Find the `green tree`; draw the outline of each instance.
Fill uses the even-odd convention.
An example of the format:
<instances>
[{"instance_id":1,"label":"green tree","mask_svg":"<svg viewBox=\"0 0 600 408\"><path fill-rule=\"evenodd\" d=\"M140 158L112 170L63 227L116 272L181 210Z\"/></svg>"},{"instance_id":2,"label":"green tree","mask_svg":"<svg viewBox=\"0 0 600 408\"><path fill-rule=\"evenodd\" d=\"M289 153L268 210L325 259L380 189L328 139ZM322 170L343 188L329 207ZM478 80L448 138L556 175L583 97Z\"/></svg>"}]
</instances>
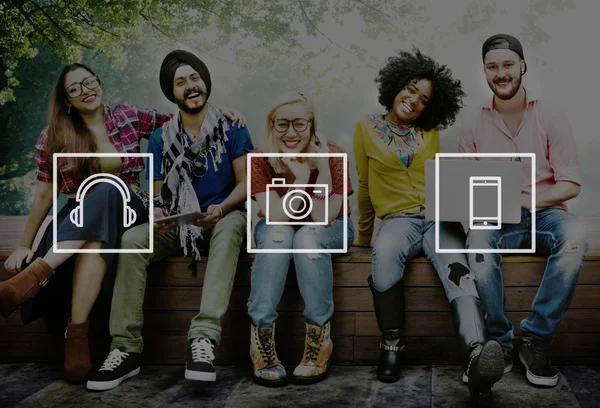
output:
<instances>
[{"instance_id":1,"label":"green tree","mask_svg":"<svg viewBox=\"0 0 600 408\"><path fill-rule=\"evenodd\" d=\"M31 174L35 170L34 147L36 139L46 122L48 98L63 63L77 61L89 64L103 79L106 90L105 103L128 103L170 109L164 100L151 99L157 89L147 86L149 80L155 80L161 57L175 46L189 49L203 58L216 59L242 72L242 80L228 91L233 99L246 100L252 91L265 104L278 87L316 88L322 93L342 95L331 116L322 119L326 129L335 129L336 116L352 110L350 104L360 104L360 95L347 93L355 86L353 75L375 75L377 69L395 49L408 48L414 44L429 50L443 47L467 35L480 35L495 18L512 13L520 22L521 32L516 32L527 46L535 47L550 38L537 20L572 6L579 0L536 0L523 4L518 0L464 0L450 6L444 0L430 0L418 3L410 0L25 0L0 0L0 198L14 200L15 212L30 195ZM261 118L264 113L254 104L244 112L251 122L254 117ZM17 181L27 173L30 181ZM268 92L257 91L258 83ZM352 32L351 38L338 33Z\"/></svg>"},{"instance_id":2,"label":"green tree","mask_svg":"<svg viewBox=\"0 0 600 408\"><path fill-rule=\"evenodd\" d=\"M28 59L37 58L39 50L36 44L43 44L66 61L79 61L85 49L104 52L116 67L123 68L128 60L124 45L140 43L152 36L153 41L169 40L187 43L196 49L210 54L211 50L227 44L238 47L235 53L240 56L235 64L250 62L256 48L280 55L298 55L302 50L299 34L326 37L331 46L354 56L362 63L367 63L363 51L357 45L343 46L328 38L321 28L330 15L337 24L342 24L345 16L357 13L362 20L361 30L364 35L374 37L383 32L401 34L407 23L418 21L420 10L409 1L383 0L338 0L334 1L306 0L257 1L239 0L0 0L0 69L5 73L0 80L0 105L15 99L14 89L20 84L14 73L20 63ZM216 38L202 38L207 29L217 33ZM252 47L248 48L247 39L253 39ZM397 24L400 20L406 24Z\"/></svg>"},{"instance_id":3,"label":"green tree","mask_svg":"<svg viewBox=\"0 0 600 408\"><path fill-rule=\"evenodd\" d=\"M5 181L13 178L22 176L36 167L34 146L37 139L46 122L47 108L50 95L55 82L62 67L62 61L57 55L40 47L41 51L36 58L24 61L15 76L21 84L13 92L19 102L5 104L0 111L0 133L2 137L0 153L0 181Z\"/></svg>"}]
</instances>

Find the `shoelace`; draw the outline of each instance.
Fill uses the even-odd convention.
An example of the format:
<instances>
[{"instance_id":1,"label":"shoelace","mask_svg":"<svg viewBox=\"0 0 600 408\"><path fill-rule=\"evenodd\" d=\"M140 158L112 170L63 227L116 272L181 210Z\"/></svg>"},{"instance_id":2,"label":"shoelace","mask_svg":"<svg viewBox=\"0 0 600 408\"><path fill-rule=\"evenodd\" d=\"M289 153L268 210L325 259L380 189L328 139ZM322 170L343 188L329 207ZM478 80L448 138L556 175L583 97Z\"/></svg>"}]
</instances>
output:
<instances>
[{"instance_id":1,"label":"shoelace","mask_svg":"<svg viewBox=\"0 0 600 408\"><path fill-rule=\"evenodd\" d=\"M201 339L195 339L192 343L191 348L193 361L197 363L200 362L205 362L211 364L214 359L214 347L211 341L205 337Z\"/></svg>"},{"instance_id":2,"label":"shoelace","mask_svg":"<svg viewBox=\"0 0 600 408\"><path fill-rule=\"evenodd\" d=\"M307 358L312 361L316 361L317 360L321 345L319 341L321 336L316 332L316 329L312 328L309 333L309 342L307 345L308 350L307 354ZM314 346L310 343L317 344Z\"/></svg>"},{"instance_id":3,"label":"shoelace","mask_svg":"<svg viewBox=\"0 0 600 408\"><path fill-rule=\"evenodd\" d=\"M483 347L479 346L475 349L474 349L469 359L466 371L465 371L468 377L470 375L471 367L475 359L479 357L481 354L482 348Z\"/></svg>"},{"instance_id":4,"label":"shoelace","mask_svg":"<svg viewBox=\"0 0 600 408\"><path fill-rule=\"evenodd\" d=\"M114 349L108 356L101 367L99 371L113 371L117 367L123 362L125 358L129 356L129 353L120 351L119 349Z\"/></svg>"},{"instance_id":5,"label":"shoelace","mask_svg":"<svg viewBox=\"0 0 600 408\"><path fill-rule=\"evenodd\" d=\"M272 330L259 330L259 343L261 346L260 350L263 357L263 361L269 365L274 363L275 358L274 351L274 347L271 340L272 334Z\"/></svg>"},{"instance_id":6,"label":"shoelace","mask_svg":"<svg viewBox=\"0 0 600 408\"><path fill-rule=\"evenodd\" d=\"M479 357L479 354L475 354L477 355L472 355L469 360L468 365L466 371L467 376L471 375L470 374L471 366L475 358Z\"/></svg>"}]
</instances>

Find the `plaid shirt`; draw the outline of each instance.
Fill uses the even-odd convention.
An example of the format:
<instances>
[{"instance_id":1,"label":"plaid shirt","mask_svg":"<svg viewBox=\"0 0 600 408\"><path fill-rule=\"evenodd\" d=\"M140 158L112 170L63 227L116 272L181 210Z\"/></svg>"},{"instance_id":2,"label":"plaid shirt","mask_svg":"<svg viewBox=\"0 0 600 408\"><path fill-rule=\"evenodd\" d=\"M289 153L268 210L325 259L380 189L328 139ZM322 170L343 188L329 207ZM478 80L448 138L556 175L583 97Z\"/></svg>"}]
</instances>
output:
<instances>
[{"instance_id":1,"label":"plaid shirt","mask_svg":"<svg viewBox=\"0 0 600 408\"><path fill-rule=\"evenodd\" d=\"M104 106L105 125L109 140L119 153L140 153L140 139L149 137L155 129L159 128L173 116L164 114L155 110L125 105L118 105L113 108ZM123 157L121 167L116 175L128 185L139 185L139 174L144 168L144 160L140 157ZM36 146L37 152L35 158L38 166L37 179L42 182L53 183L52 175L48 170L48 161L52 159L46 154L47 128L45 128L39 136ZM64 194L75 194L82 180L78 180L69 175L68 170L73 166L66 157L59 160L60 184L60 192Z\"/></svg>"}]
</instances>

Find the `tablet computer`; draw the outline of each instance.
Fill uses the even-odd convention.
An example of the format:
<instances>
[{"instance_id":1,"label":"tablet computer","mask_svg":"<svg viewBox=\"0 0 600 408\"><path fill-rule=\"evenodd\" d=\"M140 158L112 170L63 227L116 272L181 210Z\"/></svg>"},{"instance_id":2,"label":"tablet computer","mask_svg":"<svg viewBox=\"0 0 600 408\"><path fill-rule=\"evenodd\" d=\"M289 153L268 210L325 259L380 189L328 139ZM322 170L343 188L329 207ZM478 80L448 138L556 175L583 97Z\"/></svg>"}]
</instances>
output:
<instances>
[{"instance_id":1,"label":"tablet computer","mask_svg":"<svg viewBox=\"0 0 600 408\"><path fill-rule=\"evenodd\" d=\"M208 213L204 213L199 211L195 212L191 212L187 213L177 214L154 220L155 223L160 223L175 222L179 226L187 225L196 220L200 218L208 216Z\"/></svg>"}]
</instances>

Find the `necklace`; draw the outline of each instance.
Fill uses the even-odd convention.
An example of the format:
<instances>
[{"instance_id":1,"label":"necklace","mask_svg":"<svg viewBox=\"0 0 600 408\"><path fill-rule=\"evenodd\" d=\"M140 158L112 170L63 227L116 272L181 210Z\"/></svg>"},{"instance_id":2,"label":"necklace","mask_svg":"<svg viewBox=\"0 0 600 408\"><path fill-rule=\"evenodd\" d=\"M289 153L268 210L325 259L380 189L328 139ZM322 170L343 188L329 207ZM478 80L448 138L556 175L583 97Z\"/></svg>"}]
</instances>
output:
<instances>
[{"instance_id":1,"label":"necklace","mask_svg":"<svg viewBox=\"0 0 600 408\"><path fill-rule=\"evenodd\" d=\"M384 115L383 114L384 120L388 125L392 125L400 129L409 129L413 126L409 125L399 124L393 121L388 117L389 113L388 113Z\"/></svg>"}]
</instances>

